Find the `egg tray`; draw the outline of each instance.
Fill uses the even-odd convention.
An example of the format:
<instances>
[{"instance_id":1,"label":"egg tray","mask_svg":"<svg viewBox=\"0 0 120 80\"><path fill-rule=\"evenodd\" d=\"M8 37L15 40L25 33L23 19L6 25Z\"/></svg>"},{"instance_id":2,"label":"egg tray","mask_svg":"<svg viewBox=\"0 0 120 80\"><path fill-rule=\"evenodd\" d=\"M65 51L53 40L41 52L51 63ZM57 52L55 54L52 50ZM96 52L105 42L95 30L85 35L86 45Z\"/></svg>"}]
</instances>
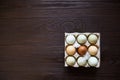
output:
<instances>
[{"instance_id":1,"label":"egg tray","mask_svg":"<svg viewBox=\"0 0 120 80\"><path fill-rule=\"evenodd\" d=\"M96 57L98 59L98 64L96 66L93 67L99 68L100 67L100 33L89 33L89 32L86 32L86 33L78 33L78 32L74 32L74 33L65 33L65 39L64 39L64 42L65 42L65 49L64 49L64 65L65 67L69 67L69 65L66 63L66 59L68 56L71 56L67 54L67 52L66 52L66 48L68 45L71 45L66 42L66 38L68 35L73 35L75 37L76 40L75 41L73 44L71 44L72 46L74 46L76 49L82 45L80 43L78 43L77 39L78 35L83 34L86 35L87 38L87 42L84 45L87 46L87 49L90 45L94 45L98 47L98 51L97 54L93 56ZM84 56L81 56L80 54L78 54L77 50L74 55L72 55L75 58L76 61L75 64L72 66L71 67L80 67L77 62L78 57L83 57L87 59L87 62L90 57L92 57L92 55L90 55L88 51L86 53ZM88 37L90 34L94 34L98 36L98 40L97 41L96 44L92 44L88 41ZM82 67L91 67L88 62L86 63L86 65ZM82 44L83 45L83 44Z\"/></svg>"}]
</instances>

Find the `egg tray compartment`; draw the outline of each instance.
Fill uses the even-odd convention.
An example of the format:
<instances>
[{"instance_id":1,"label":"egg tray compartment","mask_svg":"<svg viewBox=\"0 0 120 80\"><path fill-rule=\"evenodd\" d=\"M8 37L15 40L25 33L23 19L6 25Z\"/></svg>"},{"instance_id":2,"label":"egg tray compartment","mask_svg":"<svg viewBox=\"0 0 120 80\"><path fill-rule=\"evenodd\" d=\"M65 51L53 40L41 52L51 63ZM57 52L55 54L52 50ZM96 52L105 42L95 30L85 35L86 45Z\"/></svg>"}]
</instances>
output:
<instances>
[{"instance_id":1,"label":"egg tray compartment","mask_svg":"<svg viewBox=\"0 0 120 80\"><path fill-rule=\"evenodd\" d=\"M65 37L64 41L65 43L64 56L64 65L65 67L69 67L69 66L66 62L66 58L69 56L66 52L66 47L69 45L71 45L75 47L76 49L81 46L80 42L79 44L77 40L78 35L85 34L87 36L87 40L85 44L81 44L87 46L87 49L90 45L94 45L98 47L98 51L96 55L94 55L94 58L95 56L98 60L98 64L95 66L93 67L99 68L100 66L100 33L87 33L89 32L85 33L81 33L76 32L72 33L65 33ZM96 44L92 44L88 41L88 37L90 34L94 34L98 36L98 40L97 40ZM75 37L75 41L74 44L68 44L66 41L66 37L69 35L73 35ZM79 55L77 51L76 51L74 55L72 55L75 59L76 61L74 65L71 67L80 67L77 62L78 57L83 57L83 56ZM92 55L90 55L88 51L87 51L85 55L84 55L84 58L88 61L89 58L92 57ZM85 66L83 67L91 67L88 62L87 62Z\"/></svg>"}]
</instances>

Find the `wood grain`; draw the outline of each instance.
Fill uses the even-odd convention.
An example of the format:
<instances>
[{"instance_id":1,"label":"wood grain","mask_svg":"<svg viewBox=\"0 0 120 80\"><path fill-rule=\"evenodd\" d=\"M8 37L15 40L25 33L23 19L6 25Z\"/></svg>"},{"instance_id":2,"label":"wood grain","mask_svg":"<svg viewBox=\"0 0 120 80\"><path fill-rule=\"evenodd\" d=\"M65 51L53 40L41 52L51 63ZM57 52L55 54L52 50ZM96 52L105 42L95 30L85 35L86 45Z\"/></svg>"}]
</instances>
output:
<instances>
[{"instance_id":1,"label":"wood grain","mask_svg":"<svg viewBox=\"0 0 120 80\"><path fill-rule=\"evenodd\" d=\"M7 0L1 0L0 3L0 80L79 80L77 79L86 80L120 80L120 75L119 77L120 71L120 49L119 51L120 45L120 2L117 0L61 0L18 0L20 1L14 0L11 1ZM99 69L89 68L64 68L64 32L101 32L101 66Z\"/></svg>"}]
</instances>

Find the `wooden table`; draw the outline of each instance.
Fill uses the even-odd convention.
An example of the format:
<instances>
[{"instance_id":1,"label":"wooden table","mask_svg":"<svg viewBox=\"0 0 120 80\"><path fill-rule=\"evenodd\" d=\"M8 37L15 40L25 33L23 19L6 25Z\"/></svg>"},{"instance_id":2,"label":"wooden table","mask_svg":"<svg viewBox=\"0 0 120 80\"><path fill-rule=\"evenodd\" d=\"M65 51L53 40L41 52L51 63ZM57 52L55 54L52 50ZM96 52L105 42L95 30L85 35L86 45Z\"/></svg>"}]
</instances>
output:
<instances>
[{"instance_id":1,"label":"wooden table","mask_svg":"<svg viewBox=\"0 0 120 80\"><path fill-rule=\"evenodd\" d=\"M120 25L120 3L116 0L61 0L0 0L0 80L120 80ZM99 69L89 68L64 68L64 32L101 32L101 66Z\"/></svg>"}]
</instances>

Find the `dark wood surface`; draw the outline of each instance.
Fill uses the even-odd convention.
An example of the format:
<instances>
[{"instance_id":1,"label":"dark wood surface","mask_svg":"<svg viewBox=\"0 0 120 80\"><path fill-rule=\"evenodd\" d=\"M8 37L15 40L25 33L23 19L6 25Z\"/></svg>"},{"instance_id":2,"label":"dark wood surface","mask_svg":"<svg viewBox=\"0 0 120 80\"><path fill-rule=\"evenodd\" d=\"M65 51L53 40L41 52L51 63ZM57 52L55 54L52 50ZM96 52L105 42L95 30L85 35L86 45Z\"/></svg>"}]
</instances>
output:
<instances>
[{"instance_id":1,"label":"dark wood surface","mask_svg":"<svg viewBox=\"0 0 120 80\"><path fill-rule=\"evenodd\" d=\"M120 25L120 4L119 0L0 0L0 80L120 80ZM64 68L64 32L101 32L101 67L98 69L90 68L84 69L86 68Z\"/></svg>"}]
</instances>

